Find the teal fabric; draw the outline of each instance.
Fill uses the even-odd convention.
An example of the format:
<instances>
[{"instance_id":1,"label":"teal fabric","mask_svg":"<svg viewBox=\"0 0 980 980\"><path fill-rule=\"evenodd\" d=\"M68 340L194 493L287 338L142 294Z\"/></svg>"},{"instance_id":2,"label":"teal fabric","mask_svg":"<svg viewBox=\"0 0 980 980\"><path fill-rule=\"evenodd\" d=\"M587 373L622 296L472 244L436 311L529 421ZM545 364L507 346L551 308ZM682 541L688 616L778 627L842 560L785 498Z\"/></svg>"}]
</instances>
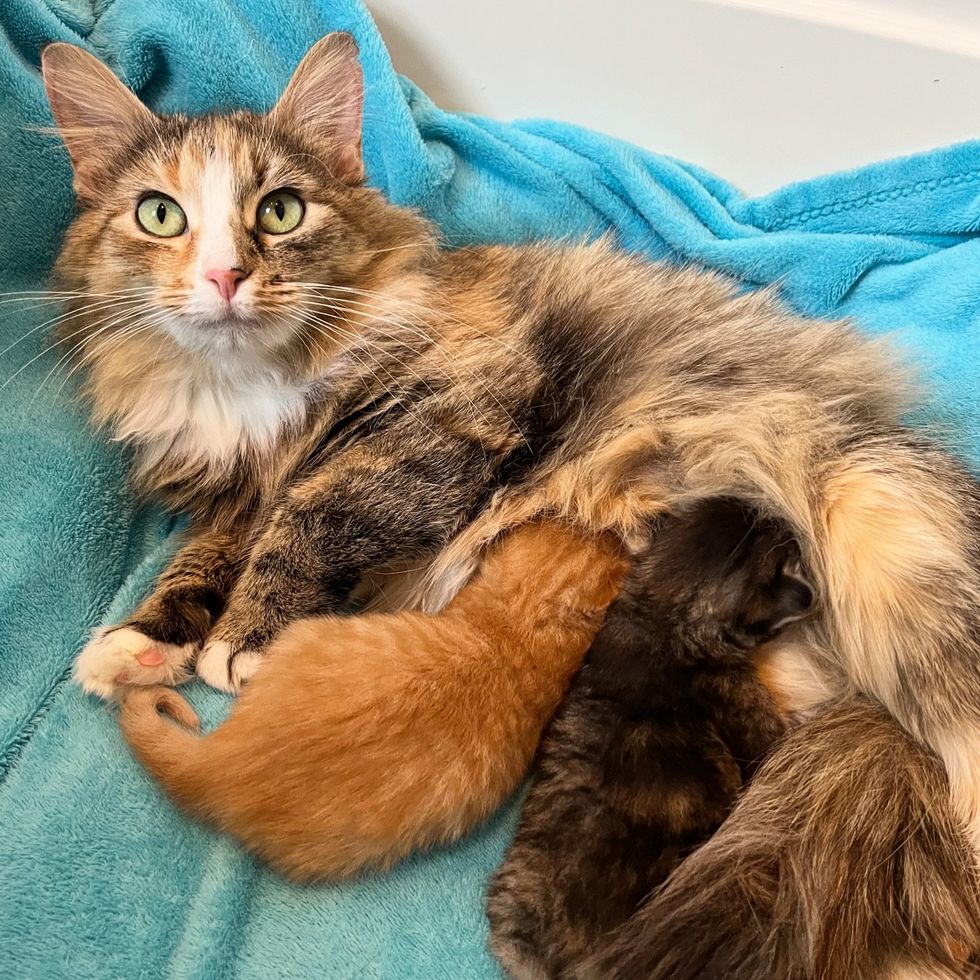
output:
<instances>
[{"instance_id":1,"label":"teal fabric","mask_svg":"<svg viewBox=\"0 0 980 980\"><path fill-rule=\"evenodd\" d=\"M42 287L72 209L69 164L58 142L37 130L50 124L37 69L41 45L55 39L82 44L107 61L149 104L160 111L269 106L308 44L331 29L350 29L361 45L367 84L365 151L371 180L395 201L419 207L439 223L448 244L589 236L613 228L625 246L658 258L698 262L757 284L777 284L790 304L809 314L853 317L869 333L898 332L935 387L928 415L951 433L972 463L980 462L980 329L980 143L969 143L792 186L755 200L699 169L559 122L535 121L506 124L442 112L409 82L396 76L369 14L355 0L6 0L0 6L0 175L0 290ZM280 883L225 840L178 817L127 755L107 707L83 696L68 680L71 661L91 627L123 616L145 591L168 554L175 521L161 512L140 508L125 487L126 454L87 429L42 326L56 309L6 296L0 304L0 978L254 977L399 978L462 980L496 975L486 949L480 892L513 827L513 805L459 846L410 861L389 876L304 890ZM213 718L225 708L222 698L197 689L196 702Z\"/></svg>"}]
</instances>

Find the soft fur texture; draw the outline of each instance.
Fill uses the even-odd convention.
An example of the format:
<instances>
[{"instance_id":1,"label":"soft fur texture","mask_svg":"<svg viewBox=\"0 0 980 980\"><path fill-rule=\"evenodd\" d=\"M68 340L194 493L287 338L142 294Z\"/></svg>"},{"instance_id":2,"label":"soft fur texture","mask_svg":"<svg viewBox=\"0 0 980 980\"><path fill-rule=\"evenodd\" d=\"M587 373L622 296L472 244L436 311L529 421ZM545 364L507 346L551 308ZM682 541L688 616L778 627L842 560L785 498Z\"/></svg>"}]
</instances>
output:
<instances>
[{"instance_id":1,"label":"soft fur texture","mask_svg":"<svg viewBox=\"0 0 980 980\"><path fill-rule=\"evenodd\" d=\"M632 541L653 516L693 496L737 494L790 522L824 603L795 644L819 675L880 699L899 722L938 753L946 766L957 815L980 844L980 567L976 484L948 454L898 422L910 405L905 382L886 350L841 323L808 322L789 314L767 293L746 294L715 275L647 263L601 242L583 246L485 247L441 253L426 222L357 182L349 160L355 151L361 76L350 40L333 35L316 44L273 113L187 119L142 113L91 57L59 45L45 51L45 80L76 165L80 208L59 261L59 280L71 291L76 345L65 356L85 372L96 416L133 444L141 487L193 512L189 539L156 590L125 625L143 640L99 637L78 663L82 686L103 694L180 675L195 654L200 675L233 690L259 666L266 645L291 622L345 607L357 590L398 568L402 586L389 594L437 608L460 586L484 546L504 529L546 513ZM187 234L159 240L138 231L133 211L146 192L163 192L187 207ZM268 237L255 229L257 201L288 185L307 201L306 219L291 234ZM123 123L99 149L101 198L90 201L91 172L80 161L93 145L77 135L103 123L107 97ZM233 305L222 306L201 276L214 258L249 273ZM221 216L200 205L202 187L220 185ZM316 126L300 107L319 106L329 118ZM254 388L264 394L254 404L241 393Z\"/></svg>"},{"instance_id":2,"label":"soft fur texture","mask_svg":"<svg viewBox=\"0 0 980 980\"><path fill-rule=\"evenodd\" d=\"M786 738L758 774L723 827L676 871L668 883L597 955L574 974L584 980L863 980L934 980L974 975L966 961L980 933L980 894L970 846L950 809L942 766L896 728L881 708L860 700L832 703Z\"/></svg>"},{"instance_id":3,"label":"soft fur texture","mask_svg":"<svg viewBox=\"0 0 980 980\"><path fill-rule=\"evenodd\" d=\"M628 918L691 850L710 836L727 815L742 785L784 729L773 699L758 678L749 652L807 614L813 594L798 570L800 552L788 528L731 499L701 501L657 526L653 543L637 561L587 655L586 663L544 738L515 839L489 890L487 909L491 924L491 946L510 976L529 979L563 976Z\"/></svg>"},{"instance_id":4,"label":"soft fur texture","mask_svg":"<svg viewBox=\"0 0 980 980\"><path fill-rule=\"evenodd\" d=\"M627 564L612 536L591 537L556 524L522 528L493 550L475 580L438 616L408 612L305 620L289 628L270 650L270 669L244 691L226 722L205 737L176 727L157 712L161 708L188 728L197 728L197 717L181 697L167 688L132 688L121 705L120 725L136 755L182 807L228 831L281 872L297 880L344 876L368 866L386 866L412 851L455 838L491 813L521 780L548 720L616 593Z\"/></svg>"}]
</instances>

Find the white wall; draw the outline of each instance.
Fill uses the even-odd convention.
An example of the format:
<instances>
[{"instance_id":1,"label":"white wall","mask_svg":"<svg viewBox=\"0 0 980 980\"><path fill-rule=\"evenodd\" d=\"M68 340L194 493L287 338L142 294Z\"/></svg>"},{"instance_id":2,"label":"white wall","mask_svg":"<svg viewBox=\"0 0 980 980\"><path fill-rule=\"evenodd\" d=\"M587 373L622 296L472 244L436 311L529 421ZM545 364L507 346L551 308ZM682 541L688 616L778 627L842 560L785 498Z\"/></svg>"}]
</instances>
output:
<instances>
[{"instance_id":1,"label":"white wall","mask_svg":"<svg viewBox=\"0 0 980 980\"><path fill-rule=\"evenodd\" d=\"M980 135L980 2L976 0L368 0L399 70L413 79L443 107L508 119L543 115L575 122L705 166L755 194L796 179Z\"/></svg>"}]
</instances>

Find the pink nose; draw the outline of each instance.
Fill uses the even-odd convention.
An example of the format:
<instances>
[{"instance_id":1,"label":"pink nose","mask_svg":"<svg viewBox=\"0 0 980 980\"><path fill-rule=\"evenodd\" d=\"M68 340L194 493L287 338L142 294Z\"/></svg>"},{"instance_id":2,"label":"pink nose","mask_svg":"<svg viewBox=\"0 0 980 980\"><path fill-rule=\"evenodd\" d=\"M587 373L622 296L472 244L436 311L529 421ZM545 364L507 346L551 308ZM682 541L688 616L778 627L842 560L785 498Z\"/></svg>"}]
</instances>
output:
<instances>
[{"instance_id":1,"label":"pink nose","mask_svg":"<svg viewBox=\"0 0 980 980\"><path fill-rule=\"evenodd\" d=\"M248 273L238 267L227 269L211 269L204 272L205 278L209 280L214 284L225 301L230 302L236 293L239 283L247 278Z\"/></svg>"}]
</instances>

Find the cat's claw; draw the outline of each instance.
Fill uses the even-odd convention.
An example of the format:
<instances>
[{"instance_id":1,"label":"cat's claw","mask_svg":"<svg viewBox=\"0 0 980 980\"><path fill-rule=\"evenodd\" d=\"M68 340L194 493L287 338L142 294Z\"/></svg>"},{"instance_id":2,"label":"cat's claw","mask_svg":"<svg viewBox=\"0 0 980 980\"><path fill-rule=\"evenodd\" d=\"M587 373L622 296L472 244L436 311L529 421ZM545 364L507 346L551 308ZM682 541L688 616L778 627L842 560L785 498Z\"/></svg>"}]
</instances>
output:
<instances>
[{"instance_id":1,"label":"cat's claw","mask_svg":"<svg viewBox=\"0 0 980 980\"><path fill-rule=\"evenodd\" d=\"M263 656L259 651L245 650L234 652L231 644L225 641L216 640L206 644L197 659L196 670L198 676L210 686L229 693L238 693L243 685L252 677L262 662Z\"/></svg>"},{"instance_id":2,"label":"cat's claw","mask_svg":"<svg viewBox=\"0 0 980 980\"><path fill-rule=\"evenodd\" d=\"M114 699L120 687L131 685L177 685L188 679L191 674L189 665L196 648L194 644L179 646L156 641L131 627L106 627L96 631L77 659L74 669L74 678L84 691L107 700Z\"/></svg>"}]
</instances>

